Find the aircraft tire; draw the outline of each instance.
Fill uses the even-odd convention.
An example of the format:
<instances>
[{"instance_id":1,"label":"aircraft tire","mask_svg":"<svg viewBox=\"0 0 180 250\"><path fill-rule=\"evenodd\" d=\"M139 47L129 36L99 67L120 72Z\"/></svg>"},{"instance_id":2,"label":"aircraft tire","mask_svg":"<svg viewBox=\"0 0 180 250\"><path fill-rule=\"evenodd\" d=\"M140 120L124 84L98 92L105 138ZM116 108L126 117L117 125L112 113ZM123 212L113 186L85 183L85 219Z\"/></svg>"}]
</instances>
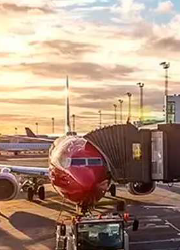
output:
<instances>
[{"instance_id":1,"label":"aircraft tire","mask_svg":"<svg viewBox=\"0 0 180 250\"><path fill-rule=\"evenodd\" d=\"M38 195L40 200L45 200L45 190L44 186L40 186L38 190Z\"/></svg>"},{"instance_id":2,"label":"aircraft tire","mask_svg":"<svg viewBox=\"0 0 180 250\"><path fill-rule=\"evenodd\" d=\"M115 197L116 195L116 185L115 184L111 184L109 191L112 197Z\"/></svg>"},{"instance_id":3,"label":"aircraft tire","mask_svg":"<svg viewBox=\"0 0 180 250\"><path fill-rule=\"evenodd\" d=\"M33 201L34 193L34 189L31 187L29 187L27 191L28 191L27 195L28 201L32 201L31 202Z\"/></svg>"}]
</instances>

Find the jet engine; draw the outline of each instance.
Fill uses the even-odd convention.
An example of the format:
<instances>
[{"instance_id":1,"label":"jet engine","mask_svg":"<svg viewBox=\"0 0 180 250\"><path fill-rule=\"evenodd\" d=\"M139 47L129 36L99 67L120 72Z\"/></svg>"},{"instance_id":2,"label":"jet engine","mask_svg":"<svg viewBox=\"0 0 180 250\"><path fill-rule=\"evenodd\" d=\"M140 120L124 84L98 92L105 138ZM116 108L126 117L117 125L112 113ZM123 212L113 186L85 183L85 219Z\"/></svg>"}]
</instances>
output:
<instances>
[{"instance_id":1,"label":"jet engine","mask_svg":"<svg viewBox=\"0 0 180 250\"><path fill-rule=\"evenodd\" d=\"M15 198L19 191L19 184L16 178L13 174L10 173L10 169L6 168L3 168L0 173L0 201L4 201L11 200Z\"/></svg>"},{"instance_id":2,"label":"jet engine","mask_svg":"<svg viewBox=\"0 0 180 250\"><path fill-rule=\"evenodd\" d=\"M140 182L131 182L127 184L128 191L132 194L135 195L145 195L149 194L153 192L155 188L155 182L150 182L146 183Z\"/></svg>"}]
</instances>

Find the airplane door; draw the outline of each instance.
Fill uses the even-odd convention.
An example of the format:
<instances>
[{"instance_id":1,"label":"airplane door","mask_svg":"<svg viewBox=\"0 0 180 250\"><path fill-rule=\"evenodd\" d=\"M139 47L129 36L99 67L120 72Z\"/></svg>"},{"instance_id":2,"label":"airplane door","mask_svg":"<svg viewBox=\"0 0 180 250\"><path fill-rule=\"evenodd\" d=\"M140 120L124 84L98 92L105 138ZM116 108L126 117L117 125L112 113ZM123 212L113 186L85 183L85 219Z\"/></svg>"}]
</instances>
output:
<instances>
[{"instance_id":1,"label":"airplane door","mask_svg":"<svg viewBox=\"0 0 180 250\"><path fill-rule=\"evenodd\" d=\"M153 131L151 135L151 141L152 159L152 180L163 180L164 178L164 149L163 142L164 140L163 136L163 132L161 131Z\"/></svg>"}]
</instances>

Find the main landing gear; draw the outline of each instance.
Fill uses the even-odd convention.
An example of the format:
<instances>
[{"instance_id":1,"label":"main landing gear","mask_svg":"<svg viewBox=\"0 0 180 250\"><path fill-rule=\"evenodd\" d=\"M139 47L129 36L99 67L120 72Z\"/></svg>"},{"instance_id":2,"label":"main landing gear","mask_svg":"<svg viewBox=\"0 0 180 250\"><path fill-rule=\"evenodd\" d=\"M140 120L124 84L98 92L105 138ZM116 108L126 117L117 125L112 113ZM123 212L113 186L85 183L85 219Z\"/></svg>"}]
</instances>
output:
<instances>
[{"instance_id":1,"label":"main landing gear","mask_svg":"<svg viewBox=\"0 0 180 250\"><path fill-rule=\"evenodd\" d=\"M41 200L45 200L45 190L44 186L39 186L38 189L36 189L32 187L30 187L28 188L27 197L29 201L33 201L34 195L38 195L39 199Z\"/></svg>"},{"instance_id":2,"label":"main landing gear","mask_svg":"<svg viewBox=\"0 0 180 250\"><path fill-rule=\"evenodd\" d=\"M37 195L38 196L40 200L45 200L45 189L43 183L42 185L42 180L38 180L38 178L34 177L32 180L28 180L24 185L25 186L22 186L23 191L27 191L27 198L29 201L33 201L34 195Z\"/></svg>"}]
</instances>

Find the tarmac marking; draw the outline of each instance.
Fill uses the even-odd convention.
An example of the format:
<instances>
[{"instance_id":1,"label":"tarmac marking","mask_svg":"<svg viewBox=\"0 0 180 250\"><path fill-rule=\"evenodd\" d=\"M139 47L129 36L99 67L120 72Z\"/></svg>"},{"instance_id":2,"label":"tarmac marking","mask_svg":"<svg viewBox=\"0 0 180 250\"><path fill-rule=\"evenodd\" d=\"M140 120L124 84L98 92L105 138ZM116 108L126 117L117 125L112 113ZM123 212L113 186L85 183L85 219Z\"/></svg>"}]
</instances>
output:
<instances>
[{"instance_id":1,"label":"tarmac marking","mask_svg":"<svg viewBox=\"0 0 180 250\"><path fill-rule=\"evenodd\" d=\"M155 228L169 228L169 225L156 225Z\"/></svg>"},{"instance_id":2,"label":"tarmac marking","mask_svg":"<svg viewBox=\"0 0 180 250\"><path fill-rule=\"evenodd\" d=\"M150 223L144 226L140 226L139 229L143 230L144 229L157 228L161 229L160 228L162 229L163 228L168 228L171 226L167 225L158 225L151 223L153 224Z\"/></svg>"},{"instance_id":3,"label":"tarmac marking","mask_svg":"<svg viewBox=\"0 0 180 250\"><path fill-rule=\"evenodd\" d=\"M158 206L142 206L146 209L176 209L180 208L180 207L172 206L167 206L162 205Z\"/></svg>"},{"instance_id":4,"label":"tarmac marking","mask_svg":"<svg viewBox=\"0 0 180 250\"><path fill-rule=\"evenodd\" d=\"M151 250L178 250L177 247L175 248L168 248L164 249L166 248L160 249L159 248L157 249L158 248L154 249ZM180 249L180 248L179 247L179 249Z\"/></svg>"},{"instance_id":5,"label":"tarmac marking","mask_svg":"<svg viewBox=\"0 0 180 250\"><path fill-rule=\"evenodd\" d=\"M158 216L156 215L146 215L142 216L137 217L139 218L158 218Z\"/></svg>"},{"instance_id":6,"label":"tarmac marking","mask_svg":"<svg viewBox=\"0 0 180 250\"><path fill-rule=\"evenodd\" d=\"M161 219L155 218L149 219L151 218L147 219L149 218L145 219L140 219L139 217L137 218L141 221L139 222L160 222L163 220Z\"/></svg>"},{"instance_id":7,"label":"tarmac marking","mask_svg":"<svg viewBox=\"0 0 180 250\"><path fill-rule=\"evenodd\" d=\"M134 242L130 242L130 245L147 244L161 243L170 242L180 242L180 238L173 238L169 239L158 240L146 241L142 241Z\"/></svg>"},{"instance_id":8,"label":"tarmac marking","mask_svg":"<svg viewBox=\"0 0 180 250\"><path fill-rule=\"evenodd\" d=\"M179 233L180 233L180 229L175 226L167 220L165 220L165 224L170 226L174 229Z\"/></svg>"}]
</instances>

